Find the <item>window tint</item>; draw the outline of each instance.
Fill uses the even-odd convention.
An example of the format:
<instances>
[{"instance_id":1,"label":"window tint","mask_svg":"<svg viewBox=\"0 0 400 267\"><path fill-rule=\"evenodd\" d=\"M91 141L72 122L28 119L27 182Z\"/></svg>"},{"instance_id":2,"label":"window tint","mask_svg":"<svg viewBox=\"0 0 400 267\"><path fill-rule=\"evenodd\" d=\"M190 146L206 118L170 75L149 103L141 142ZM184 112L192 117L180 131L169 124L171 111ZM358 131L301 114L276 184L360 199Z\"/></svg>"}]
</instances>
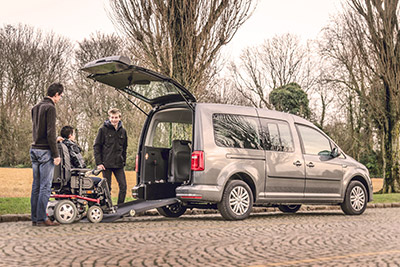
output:
<instances>
[{"instance_id":1,"label":"window tint","mask_svg":"<svg viewBox=\"0 0 400 267\"><path fill-rule=\"evenodd\" d=\"M266 119L261 119L263 141L264 149L268 150L277 151L290 152L294 151L293 141L289 126L286 122L274 120Z\"/></svg>"},{"instance_id":2,"label":"window tint","mask_svg":"<svg viewBox=\"0 0 400 267\"><path fill-rule=\"evenodd\" d=\"M322 155L326 155L326 156L330 155L331 151L331 147L329 139L328 139L322 134L318 131L309 127L300 125L296 126L298 127L305 151L304 152L305 154Z\"/></svg>"},{"instance_id":3,"label":"window tint","mask_svg":"<svg viewBox=\"0 0 400 267\"><path fill-rule=\"evenodd\" d=\"M172 140L183 140L192 141L192 124L182 123L163 122L159 122L156 127L155 134L153 140L153 147L160 147L167 148L171 147Z\"/></svg>"},{"instance_id":4,"label":"window tint","mask_svg":"<svg viewBox=\"0 0 400 267\"><path fill-rule=\"evenodd\" d=\"M227 147L243 148L252 149L262 149L258 132L258 122L257 118L250 117L237 115L223 114L213 114L213 121L215 141L218 146Z\"/></svg>"}]
</instances>

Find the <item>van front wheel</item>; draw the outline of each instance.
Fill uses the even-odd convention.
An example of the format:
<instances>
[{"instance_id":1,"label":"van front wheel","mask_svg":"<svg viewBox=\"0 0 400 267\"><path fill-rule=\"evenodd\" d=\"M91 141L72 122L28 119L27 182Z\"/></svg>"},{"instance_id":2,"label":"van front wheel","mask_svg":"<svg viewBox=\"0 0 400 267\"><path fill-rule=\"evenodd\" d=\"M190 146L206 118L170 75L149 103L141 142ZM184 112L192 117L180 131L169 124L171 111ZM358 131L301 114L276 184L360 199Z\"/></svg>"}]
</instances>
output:
<instances>
[{"instance_id":1,"label":"van front wheel","mask_svg":"<svg viewBox=\"0 0 400 267\"><path fill-rule=\"evenodd\" d=\"M241 220L245 219L249 216L252 209L253 203L253 197L252 192L249 186L244 182L240 180L234 180L229 182L225 188L222 199L220 203L218 203L218 209L222 216L224 218L228 220Z\"/></svg>"},{"instance_id":2,"label":"van front wheel","mask_svg":"<svg viewBox=\"0 0 400 267\"><path fill-rule=\"evenodd\" d=\"M345 202L341 203L341 208L345 214L350 215L358 215L362 214L365 210L367 206L367 192L364 186L361 182L357 181L351 181L346 191L344 201Z\"/></svg>"}]
</instances>

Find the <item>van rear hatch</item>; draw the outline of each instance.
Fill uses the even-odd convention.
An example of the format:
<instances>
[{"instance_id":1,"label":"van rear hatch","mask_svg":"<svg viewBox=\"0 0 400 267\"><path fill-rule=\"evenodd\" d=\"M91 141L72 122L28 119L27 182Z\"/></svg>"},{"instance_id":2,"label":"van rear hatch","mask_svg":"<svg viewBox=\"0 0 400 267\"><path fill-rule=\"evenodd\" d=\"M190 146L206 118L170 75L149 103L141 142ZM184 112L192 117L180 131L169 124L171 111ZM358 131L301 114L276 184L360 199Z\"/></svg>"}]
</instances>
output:
<instances>
[{"instance_id":1,"label":"van rear hatch","mask_svg":"<svg viewBox=\"0 0 400 267\"><path fill-rule=\"evenodd\" d=\"M130 64L130 60L126 57L122 56L112 56L103 58L87 63L81 70L89 73L88 78L106 84L131 95L153 106L156 106L162 104L185 101L193 110L192 102L196 102L195 98L189 91L176 81L168 77L156 72Z\"/></svg>"}]
</instances>

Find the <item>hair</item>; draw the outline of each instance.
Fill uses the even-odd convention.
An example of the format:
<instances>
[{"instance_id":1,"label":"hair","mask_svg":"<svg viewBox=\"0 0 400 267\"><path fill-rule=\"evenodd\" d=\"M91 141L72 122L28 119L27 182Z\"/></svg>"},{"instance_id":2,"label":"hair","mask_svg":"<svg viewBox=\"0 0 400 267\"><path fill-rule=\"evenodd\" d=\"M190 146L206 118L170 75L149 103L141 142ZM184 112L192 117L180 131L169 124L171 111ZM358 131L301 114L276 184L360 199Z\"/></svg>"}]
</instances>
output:
<instances>
[{"instance_id":1,"label":"hair","mask_svg":"<svg viewBox=\"0 0 400 267\"><path fill-rule=\"evenodd\" d=\"M62 84L60 83L54 83L50 85L47 90L47 96L52 97L56 95L57 92L60 96L63 92L64 88Z\"/></svg>"},{"instance_id":2,"label":"hair","mask_svg":"<svg viewBox=\"0 0 400 267\"><path fill-rule=\"evenodd\" d=\"M112 108L108 110L108 114L109 116L114 115L120 114L119 115L119 117L121 117L121 113L119 109L115 108Z\"/></svg>"},{"instance_id":3,"label":"hair","mask_svg":"<svg viewBox=\"0 0 400 267\"><path fill-rule=\"evenodd\" d=\"M72 136L74 129L72 126L66 125L68 126L64 126L61 130L60 133L61 137L66 138L68 139L71 134Z\"/></svg>"}]
</instances>

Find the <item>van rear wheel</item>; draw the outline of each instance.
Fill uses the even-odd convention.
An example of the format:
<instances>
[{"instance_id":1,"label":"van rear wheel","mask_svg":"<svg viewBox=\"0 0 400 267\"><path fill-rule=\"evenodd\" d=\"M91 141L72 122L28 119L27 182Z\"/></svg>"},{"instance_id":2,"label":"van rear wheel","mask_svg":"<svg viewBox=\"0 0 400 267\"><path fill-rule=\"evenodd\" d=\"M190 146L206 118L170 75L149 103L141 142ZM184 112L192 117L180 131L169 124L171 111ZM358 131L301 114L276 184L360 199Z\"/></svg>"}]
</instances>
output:
<instances>
[{"instance_id":1,"label":"van rear wheel","mask_svg":"<svg viewBox=\"0 0 400 267\"><path fill-rule=\"evenodd\" d=\"M298 211L300 209L301 205L279 205L278 208L281 211L287 213L294 213Z\"/></svg>"},{"instance_id":2,"label":"van rear wheel","mask_svg":"<svg viewBox=\"0 0 400 267\"><path fill-rule=\"evenodd\" d=\"M240 180L234 180L229 182L225 188L222 199L220 203L218 203L218 209L222 216L227 220L242 220L247 218L250 214L252 209L253 203L253 197L252 192L249 186L244 182Z\"/></svg>"},{"instance_id":3,"label":"van rear wheel","mask_svg":"<svg viewBox=\"0 0 400 267\"><path fill-rule=\"evenodd\" d=\"M156 208L160 215L161 215L165 217L175 217L175 218L179 217L184 214L187 208L184 206L179 202L171 205L165 206L160 208Z\"/></svg>"},{"instance_id":4,"label":"van rear wheel","mask_svg":"<svg viewBox=\"0 0 400 267\"><path fill-rule=\"evenodd\" d=\"M365 210L367 206L367 192L364 186L361 182L360 182L356 180L350 182L346 191L345 197L343 203L341 203L341 208L346 215L358 215L362 214Z\"/></svg>"}]
</instances>

